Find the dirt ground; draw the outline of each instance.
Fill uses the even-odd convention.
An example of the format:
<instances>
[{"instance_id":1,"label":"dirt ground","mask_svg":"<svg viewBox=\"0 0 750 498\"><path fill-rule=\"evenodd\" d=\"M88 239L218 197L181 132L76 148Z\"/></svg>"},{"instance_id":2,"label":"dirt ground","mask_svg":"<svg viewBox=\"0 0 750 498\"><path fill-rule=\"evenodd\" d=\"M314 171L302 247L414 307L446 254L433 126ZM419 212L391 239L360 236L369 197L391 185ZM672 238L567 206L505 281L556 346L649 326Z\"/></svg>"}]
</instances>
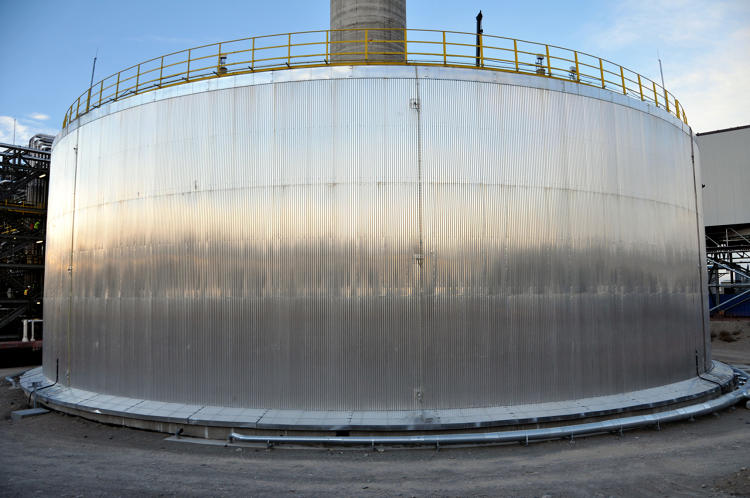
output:
<instances>
[{"instance_id":1,"label":"dirt ground","mask_svg":"<svg viewBox=\"0 0 750 498\"><path fill-rule=\"evenodd\" d=\"M370 450L366 449L254 448L218 445L204 445L167 441L163 434L103 425L56 413L11 423L10 411L25 407L26 400L21 390L11 390L5 382L0 388L0 496L56 495L63 496L147 495L172 496L210 495L215 496L322 495L355 496L499 496L750 496L750 411L741 405L695 421L663 425L661 431L647 429L611 435L520 445L463 448ZM718 359L737 358L733 363L750 364L750 322L738 323L731 320L712 324L714 356ZM719 338L724 329L731 335L738 340L728 342ZM0 371L2 378L11 371Z\"/></svg>"},{"instance_id":2,"label":"dirt ground","mask_svg":"<svg viewBox=\"0 0 750 498\"><path fill-rule=\"evenodd\" d=\"M750 366L750 319L725 318L723 319L711 319L712 357L717 360L743 367L747 370Z\"/></svg>"}]
</instances>

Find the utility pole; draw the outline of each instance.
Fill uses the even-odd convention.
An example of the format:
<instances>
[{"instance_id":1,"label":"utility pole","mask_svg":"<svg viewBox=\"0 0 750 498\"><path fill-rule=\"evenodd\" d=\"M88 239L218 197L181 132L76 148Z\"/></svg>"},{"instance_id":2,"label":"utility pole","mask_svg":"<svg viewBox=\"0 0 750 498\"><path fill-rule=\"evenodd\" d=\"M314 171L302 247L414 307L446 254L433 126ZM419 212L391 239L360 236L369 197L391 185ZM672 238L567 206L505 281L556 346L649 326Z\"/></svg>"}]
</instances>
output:
<instances>
[{"instance_id":1,"label":"utility pole","mask_svg":"<svg viewBox=\"0 0 750 498\"><path fill-rule=\"evenodd\" d=\"M662 88L665 89L664 79L662 66L662 62L660 58L658 50L657 51L657 56L659 64L661 79Z\"/></svg>"},{"instance_id":2,"label":"utility pole","mask_svg":"<svg viewBox=\"0 0 750 498\"><path fill-rule=\"evenodd\" d=\"M88 91L87 106L87 111L90 104L91 94L92 90L96 64L98 53L98 48L97 48L93 62L91 75L90 84Z\"/></svg>"},{"instance_id":3,"label":"utility pole","mask_svg":"<svg viewBox=\"0 0 750 498\"><path fill-rule=\"evenodd\" d=\"M92 70L90 82L90 89L93 85L94 76L95 72L95 68L98 54L98 48L95 55L95 56L93 60Z\"/></svg>"},{"instance_id":4,"label":"utility pole","mask_svg":"<svg viewBox=\"0 0 750 498\"><path fill-rule=\"evenodd\" d=\"M477 32L476 37L476 66L479 67L480 65L481 54L482 36L483 31L482 26L482 20L483 16L481 11L481 9L476 17L476 23L477 21L476 28Z\"/></svg>"}]
</instances>

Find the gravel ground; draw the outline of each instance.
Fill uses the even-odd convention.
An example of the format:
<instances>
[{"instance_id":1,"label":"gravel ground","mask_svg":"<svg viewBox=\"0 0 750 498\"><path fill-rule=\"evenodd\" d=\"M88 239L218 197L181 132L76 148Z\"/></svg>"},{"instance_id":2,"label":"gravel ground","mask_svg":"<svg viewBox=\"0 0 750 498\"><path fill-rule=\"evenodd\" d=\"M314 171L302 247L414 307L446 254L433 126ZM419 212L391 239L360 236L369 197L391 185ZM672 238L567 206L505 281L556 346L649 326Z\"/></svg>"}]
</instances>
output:
<instances>
[{"instance_id":1,"label":"gravel ground","mask_svg":"<svg viewBox=\"0 0 750 498\"><path fill-rule=\"evenodd\" d=\"M0 496L54 495L59 496L203 495L220 496L249 495L436 496L480 495L545 496L750 496L750 410L740 406L695 421L664 425L661 431L650 429L627 432L622 436L609 435L522 445L462 448L365 450L359 449L272 449L168 442L163 434L109 426L55 413L11 423L10 411L25 407L26 400L21 390L10 390L4 382L0 389ZM719 329L713 342L714 357L750 365L750 323L730 325L743 331L730 342L719 340ZM731 333L734 329L725 323L716 326ZM2 377L12 372L0 371Z\"/></svg>"},{"instance_id":2,"label":"gravel ground","mask_svg":"<svg viewBox=\"0 0 750 498\"><path fill-rule=\"evenodd\" d=\"M731 364L747 368L750 367L750 319L724 318L726 319L713 319L710 324L712 341L712 358Z\"/></svg>"},{"instance_id":3,"label":"gravel ground","mask_svg":"<svg viewBox=\"0 0 750 498\"><path fill-rule=\"evenodd\" d=\"M739 495L750 496L750 410L740 407L691 422L668 424L660 430L627 431L622 437L610 435L531 444L488 447L374 451L368 450L275 449L215 446L166 441L163 434L109 426L55 413L15 422L9 420L10 411L26 405L22 391L0 387L0 488L2 496L197 495L384 495L397 496L450 495L592 496Z\"/></svg>"}]
</instances>

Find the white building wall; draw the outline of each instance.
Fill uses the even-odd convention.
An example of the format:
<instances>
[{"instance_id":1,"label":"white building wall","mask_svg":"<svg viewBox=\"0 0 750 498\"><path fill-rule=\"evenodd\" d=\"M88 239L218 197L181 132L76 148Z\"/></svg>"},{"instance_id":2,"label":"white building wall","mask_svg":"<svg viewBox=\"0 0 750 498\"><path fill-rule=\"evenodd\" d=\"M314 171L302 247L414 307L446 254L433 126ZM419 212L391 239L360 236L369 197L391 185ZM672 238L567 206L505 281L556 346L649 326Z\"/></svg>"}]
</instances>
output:
<instances>
[{"instance_id":1,"label":"white building wall","mask_svg":"<svg viewBox=\"0 0 750 498\"><path fill-rule=\"evenodd\" d=\"M750 223L750 126L731 129L697 135L697 142L700 150L701 166L703 182L703 201L705 226L728 225Z\"/></svg>"}]
</instances>

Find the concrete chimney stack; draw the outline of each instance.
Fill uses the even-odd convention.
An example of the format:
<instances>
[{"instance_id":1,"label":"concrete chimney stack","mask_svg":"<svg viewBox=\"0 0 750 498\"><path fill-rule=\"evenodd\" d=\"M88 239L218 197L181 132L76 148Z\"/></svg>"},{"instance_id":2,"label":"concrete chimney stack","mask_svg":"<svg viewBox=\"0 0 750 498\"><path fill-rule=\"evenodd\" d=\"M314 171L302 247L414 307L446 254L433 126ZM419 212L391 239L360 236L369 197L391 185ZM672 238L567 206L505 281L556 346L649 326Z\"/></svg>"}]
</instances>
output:
<instances>
[{"instance_id":1,"label":"concrete chimney stack","mask_svg":"<svg viewBox=\"0 0 750 498\"><path fill-rule=\"evenodd\" d=\"M330 7L330 30L352 30L350 31L333 31L331 35L331 57L333 62L361 61L366 60L376 62L404 62L404 30L406 26L406 0L331 0Z\"/></svg>"}]
</instances>

